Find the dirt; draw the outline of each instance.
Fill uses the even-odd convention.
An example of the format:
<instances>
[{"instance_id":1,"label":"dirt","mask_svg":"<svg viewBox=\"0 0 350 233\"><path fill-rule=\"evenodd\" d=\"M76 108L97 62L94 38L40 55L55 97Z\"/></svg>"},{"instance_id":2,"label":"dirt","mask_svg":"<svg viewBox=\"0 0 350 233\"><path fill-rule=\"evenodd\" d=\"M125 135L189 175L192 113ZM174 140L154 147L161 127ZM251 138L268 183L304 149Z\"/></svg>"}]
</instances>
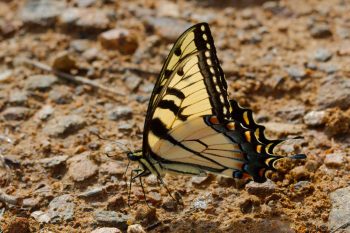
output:
<instances>
[{"instance_id":1,"label":"dirt","mask_svg":"<svg viewBox=\"0 0 350 233\"><path fill-rule=\"evenodd\" d=\"M217 1L160 1L150 0L118 1L69 0L65 1L21 1L0 1L0 153L0 232L91 232L97 228L110 227L112 232L126 232L129 225L141 224L142 228L130 232L197 232L329 232L338 228L328 219L332 208L331 193L340 188L348 187L350 180L350 136L350 49L350 2L345 0ZM141 149L144 118L152 88L164 60L176 38L188 27L203 20L209 23L228 84L230 96L243 106L251 108L257 121L266 126L269 138L302 136L302 139L288 141L280 146L277 153L282 154L305 153L308 159L299 161L287 159L280 162L278 171L269 173L269 182L257 185L212 175L202 178L167 175L164 179L167 187L184 205L178 205L152 175L144 180L147 200L155 209L147 207L139 182L133 183L128 207L128 182L130 171L124 176L124 172L128 162L124 149ZM29 64L23 58L47 64L72 75L78 75L107 88L55 77L51 73ZM350 232L346 226L336 232ZM339 216L346 219L350 216Z\"/></svg>"}]
</instances>

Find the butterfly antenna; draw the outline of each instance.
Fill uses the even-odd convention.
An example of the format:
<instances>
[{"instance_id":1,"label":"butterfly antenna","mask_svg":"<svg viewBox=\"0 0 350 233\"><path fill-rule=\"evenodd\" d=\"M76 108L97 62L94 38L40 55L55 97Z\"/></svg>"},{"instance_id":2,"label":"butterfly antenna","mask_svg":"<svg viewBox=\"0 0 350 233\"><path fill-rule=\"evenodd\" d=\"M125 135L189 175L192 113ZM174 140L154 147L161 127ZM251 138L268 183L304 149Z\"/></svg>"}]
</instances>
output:
<instances>
[{"instance_id":1,"label":"butterfly antenna","mask_svg":"<svg viewBox=\"0 0 350 233\"><path fill-rule=\"evenodd\" d=\"M126 145L123 143L116 141L106 138L102 137L97 133L93 132L91 132L92 134L96 136L101 140L108 141L115 144L124 152L129 152L127 151L131 148L127 145ZM127 150L125 150L125 147L127 147Z\"/></svg>"},{"instance_id":2,"label":"butterfly antenna","mask_svg":"<svg viewBox=\"0 0 350 233\"><path fill-rule=\"evenodd\" d=\"M124 174L123 172L123 177L127 178L126 177L126 174L130 164L130 160L131 161L128 157L128 161Z\"/></svg>"}]
</instances>

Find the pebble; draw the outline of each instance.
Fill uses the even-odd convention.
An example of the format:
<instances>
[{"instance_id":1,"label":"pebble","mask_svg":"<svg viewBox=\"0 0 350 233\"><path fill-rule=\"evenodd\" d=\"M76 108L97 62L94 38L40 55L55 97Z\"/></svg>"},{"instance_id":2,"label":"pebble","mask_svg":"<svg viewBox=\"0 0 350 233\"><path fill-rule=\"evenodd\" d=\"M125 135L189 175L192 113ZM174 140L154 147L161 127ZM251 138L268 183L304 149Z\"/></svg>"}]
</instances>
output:
<instances>
[{"instance_id":1,"label":"pebble","mask_svg":"<svg viewBox=\"0 0 350 233\"><path fill-rule=\"evenodd\" d=\"M99 37L99 40L103 48L107 49L108 50L117 50L123 54L133 54L136 50L138 47L138 43L137 39L136 34L127 29L121 28L117 28L102 33Z\"/></svg>"},{"instance_id":2,"label":"pebble","mask_svg":"<svg viewBox=\"0 0 350 233\"><path fill-rule=\"evenodd\" d=\"M134 225L130 225L127 230L127 233L146 233L146 232L140 224L132 224Z\"/></svg>"},{"instance_id":3,"label":"pebble","mask_svg":"<svg viewBox=\"0 0 350 233\"><path fill-rule=\"evenodd\" d=\"M149 192L147 196L148 198L147 200L151 202L154 205L158 204L162 202L162 198L160 194L157 192Z\"/></svg>"},{"instance_id":4,"label":"pebble","mask_svg":"<svg viewBox=\"0 0 350 233\"><path fill-rule=\"evenodd\" d=\"M98 48L92 47L94 48L87 49L87 50L83 52L82 57L86 59L88 61L92 61L96 59L101 52Z\"/></svg>"},{"instance_id":5,"label":"pebble","mask_svg":"<svg viewBox=\"0 0 350 233\"><path fill-rule=\"evenodd\" d=\"M20 106L26 105L28 100L28 93L25 91L19 90L15 90L10 92L9 100L8 101L11 105Z\"/></svg>"},{"instance_id":6,"label":"pebble","mask_svg":"<svg viewBox=\"0 0 350 233\"><path fill-rule=\"evenodd\" d=\"M332 74L337 72L339 69L338 65L337 64L321 63L323 64L319 64L318 69L319 70L328 74Z\"/></svg>"},{"instance_id":7,"label":"pebble","mask_svg":"<svg viewBox=\"0 0 350 233\"><path fill-rule=\"evenodd\" d=\"M326 111L325 111L319 110L321 111L311 111L306 114L303 119L305 124L312 127L324 125L326 123L327 119L327 115Z\"/></svg>"},{"instance_id":8,"label":"pebble","mask_svg":"<svg viewBox=\"0 0 350 233\"><path fill-rule=\"evenodd\" d=\"M0 83L4 83L9 82L12 76L13 72L12 70L3 70L5 71L0 71Z\"/></svg>"},{"instance_id":9,"label":"pebble","mask_svg":"<svg viewBox=\"0 0 350 233\"><path fill-rule=\"evenodd\" d=\"M5 120L23 120L29 117L30 113L30 111L28 108L24 107L10 107L3 111L2 116L3 116Z\"/></svg>"},{"instance_id":10,"label":"pebble","mask_svg":"<svg viewBox=\"0 0 350 233\"><path fill-rule=\"evenodd\" d=\"M68 51L62 51L55 55L55 56L53 60L52 67L53 68L57 70L68 72L72 69L76 67L76 60L72 57Z\"/></svg>"},{"instance_id":11,"label":"pebble","mask_svg":"<svg viewBox=\"0 0 350 233\"><path fill-rule=\"evenodd\" d=\"M51 219L51 217L45 212L38 210L39 211L35 211L31 213L31 217L33 217L37 222L42 223L49 223Z\"/></svg>"},{"instance_id":12,"label":"pebble","mask_svg":"<svg viewBox=\"0 0 350 233\"><path fill-rule=\"evenodd\" d=\"M68 156L64 155L60 156L56 156L48 158L40 159L38 162L42 164L44 167L49 168L53 168L57 166L65 164L68 158Z\"/></svg>"},{"instance_id":13,"label":"pebble","mask_svg":"<svg viewBox=\"0 0 350 233\"><path fill-rule=\"evenodd\" d=\"M329 227L331 232L335 232L335 230L341 227L341 230L338 232L350 232L349 218L350 216L350 187L345 187L347 188L342 188L335 191L330 194L330 198L332 205L328 220Z\"/></svg>"},{"instance_id":14,"label":"pebble","mask_svg":"<svg viewBox=\"0 0 350 233\"><path fill-rule=\"evenodd\" d=\"M130 119L132 117L133 111L131 107L127 106L118 106L108 112L108 119L110 120L117 121L123 119Z\"/></svg>"},{"instance_id":15,"label":"pebble","mask_svg":"<svg viewBox=\"0 0 350 233\"><path fill-rule=\"evenodd\" d=\"M91 48L90 41L86 39L75 39L77 40L72 40L70 43L70 48L74 50L76 52L82 53L83 52Z\"/></svg>"},{"instance_id":16,"label":"pebble","mask_svg":"<svg viewBox=\"0 0 350 233\"><path fill-rule=\"evenodd\" d=\"M295 66L291 66L291 67L286 68L286 72L287 72L289 76L297 80L301 80L302 78L306 77L306 73L307 74L304 68L304 67Z\"/></svg>"},{"instance_id":17,"label":"pebble","mask_svg":"<svg viewBox=\"0 0 350 233\"><path fill-rule=\"evenodd\" d=\"M76 3L78 7L89 7L94 5L94 3L95 5L97 1L95 0L75 0L74 3L75 1L75 5Z\"/></svg>"},{"instance_id":18,"label":"pebble","mask_svg":"<svg viewBox=\"0 0 350 233\"><path fill-rule=\"evenodd\" d=\"M56 86L52 88L52 89L49 93L49 98L54 102L57 104L67 104L71 103L73 99L72 92L70 89L65 86Z\"/></svg>"},{"instance_id":19,"label":"pebble","mask_svg":"<svg viewBox=\"0 0 350 233\"><path fill-rule=\"evenodd\" d=\"M43 26L51 26L55 24L57 18L61 13L65 9L66 5L64 1L54 0L27 0L24 5L20 12L20 17L23 22L23 23L28 25L31 24Z\"/></svg>"},{"instance_id":20,"label":"pebble","mask_svg":"<svg viewBox=\"0 0 350 233\"><path fill-rule=\"evenodd\" d=\"M175 3L171 2L163 1L159 1L157 5L157 10L156 12L158 16L163 17L179 18L180 16L180 12L179 5Z\"/></svg>"},{"instance_id":21,"label":"pebble","mask_svg":"<svg viewBox=\"0 0 350 233\"><path fill-rule=\"evenodd\" d=\"M316 104L317 104L319 109L322 109L334 107L339 107L343 109L348 109L350 106L350 81L349 79L336 76L335 77L331 76L328 76L328 77L323 80L322 80L320 88L319 87L317 95Z\"/></svg>"},{"instance_id":22,"label":"pebble","mask_svg":"<svg viewBox=\"0 0 350 233\"><path fill-rule=\"evenodd\" d=\"M241 199L240 199L238 204L242 213L245 214L251 213L255 212L260 209L260 200L258 197L254 196L247 196L249 197L244 197Z\"/></svg>"},{"instance_id":23,"label":"pebble","mask_svg":"<svg viewBox=\"0 0 350 233\"><path fill-rule=\"evenodd\" d=\"M103 163L100 167L100 172L105 174L112 175L120 176L124 174L125 173L126 165L125 163L118 161L107 161L109 162Z\"/></svg>"},{"instance_id":24,"label":"pebble","mask_svg":"<svg viewBox=\"0 0 350 233\"><path fill-rule=\"evenodd\" d=\"M139 206L141 207L137 208L135 215L135 220L136 220L143 223L148 225L157 221L157 213L155 208L150 209L149 207L143 206Z\"/></svg>"},{"instance_id":25,"label":"pebble","mask_svg":"<svg viewBox=\"0 0 350 233\"><path fill-rule=\"evenodd\" d=\"M74 211L75 205L73 202L73 197L69 194L66 194L56 197L49 203L49 207L48 214L51 217L50 222L56 223L59 222L63 221L67 222L72 220L74 216Z\"/></svg>"},{"instance_id":26,"label":"pebble","mask_svg":"<svg viewBox=\"0 0 350 233\"><path fill-rule=\"evenodd\" d=\"M104 187L96 187L86 191L79 194L78 193L78 197L88 198L90 197L99 196L103 194L104 192Z\"/></svg>"},{"instance_id":27,"label":"pebble","mask_svg":"<svg viewBox=\"0 0 350 233\"><path fill-rule=\"evenodd\" d=\"M313 38L327 38L332 36L332 32L328 24L324 23L315 23L317 24L313 24L310 29L310 33Z\"/></svg>"},{"instance_id":28,"label":"pebble","mask_svg":"<svg viewBox=\"0 0 350 233\"><path fill-rule=\"evenodd\" d=\"M199 186L207 184L212 180L212 176L208 175L209 176L193 176L191 179L191 183L196 186Z\"/></svg>"},{"instance_id":29,"label":"pebble","mask_svg":"<svg viewBox=\"0 0 350 233\"><path fill-rule=\"evenodd\" d=\"M331 59L333 55L331 51L328 50L323 48L319 48L319 50L318 48L314 54L314 58L316 61L325 62Z\"/></svg>"},{"instance_id":30,"label":"pebble","mask_svg":"<svg viewBox=\"0 0 350 233\"><path fill-rule=\"evenodd\" d=\"M60 16L60 23L64 26L70 28L75 28L81 31L88 32L98 32L108 29L110 21L107 15L107 13L99 9L91 8L66 8Z\"/></svg>"},{"instance_id":31,"label":"pebble","mask_svg":"<svg viewBox=\"0 0 350 233\"><path fill-rule=\"evenodd\" d=\"M271 195L276 189L276 185L272 181L268 179L266 182L262 183L250 182L246 185L246 189L249 194L255 195L261 197L265 197Z\"/></svg>"},{"instance_id":32,"label":"pebble","mask_svg":"<svg viewBox=\"0 0 350 233\"><path fill-rule=\"evenodd\" d=\"M292 187L297 191L299 191L309 187L312 183L308 181L299 181Z\"/></svg>"},{"instance_id":33,"label":"pebble","mask_svg":"<svg viewBox=\"0 0 350 233\"><path fill-rule=\"evenodd\" d=\"M299 180L304 179L309 177L310 175L306 168L303 166L298 166L294 168L291 171L291 175L292 175L294 179Z\"/></svg>"},{"instance_id":34,"label":"pebble","mask_svg":"<svg viewBox=\"0 0 350 233\"><path fill-rule=\"evenodd\" d=\"M325 158L324 162L327 167L336 168L343 167L346 162L346 154L344 153L334 153L330 154L327 154Z\"/></svg>"},{"instance_id":35,"label":"pebble","mask_svg":"<svg viewBox=\"0 0 350 233\"><path fill-rule=\"evenodd\" d=\"M118 229L119 228L110 227L101 227L103 228L98 228L90 232L93 233L121 233L123 232Z\"/></svg>"},{"instance_id":36,"label":"pebble","mask_svg":"<svg viewBox=\"0 0 350 233\"><path fill-rule=\"evenodd\" d=\"M145 19L147 27L148 26L154 28L158 35L162 38L169 41L170 42L174 42L178 37L180 35L187 29L193 25L185 21L168 17L149 17Z\"/></svg>"},{"instance_id":37,"label":"pebble","mask_svg":"<svg viewBox=\"0 0 350 233\"><path fill-rule=\"evenodd\" d=\"M139 76L135 75L136 74L127 73L126 78L125 78L124 82L130 91L136 91L140 84L141 84L142 80Z\"/></svg>"},{"instance_id":38,"label":"pebble","mask_svg":"<svg viewBox=\"0 0 350 233\"><path fill-rule=\"evenodd\" d=\"M126 206L126 202L123 197L122 195L117 195L119 194L115 195L109 199L108 198L107 209L110 210L119 210L125 207Z\"/></svg>"},{"instance_id":39,"label":"pebble","mask_svg":"<svg viewBox=\"0 0 350 233\"><path fill-rule=\"evenodd\" d=\"M36 117L41 120L47 120L54 112L54 108L50 105L45 105L36 113Z\"/></svg>"},{"instance_id":40,"label":"pebble","mask_svg":"<svg viewBox=\"0 0 350 233\"><path fill-rule=\"evenodd\" d=\"M93 161L89 159L90 154L88 153L83 153L70 158L67 162L69 166L68 169L68 173L67 173L72 180L77 182L81 182L86 180L94 176L98 173L98 167Z\"/></svg>"},{"instance_id":41,"label":"pebble","mask_svg":"<svg viewBox=\"0 0 350 233\"><path fill-rule=\"evenodd\" d=\"M96 211L95 214L95 219L99 225L100 224L101 224L109 226L113 226L118 228L122 230L126 230L128 226L128 221L130 217L129 216L119 212L111 211Z\"/></svg>"},{"instance_id":42,"label":"pebble","mask_svg":"<svg viewBox=\"0 0 350 233\"><path fill-rule=\"evenodd\" d=\"M52 87L52 85L56 83L58 80L56 76L50 75L31 75L33 76L29 76L25 84L27 89L30 90L38 90L43 91L47 90Z\"/></svg>"},{"instance_id":43,"label":"pebble","mask_svg":"<svg viewBox=\"0 0 350 233\"><path fill-rule=\"evenodd\" d=\"M85 119L78 115L69 115L60 117L54 119L50 122L44 127L43 131L50 136L57 137L64 137L74 133L83 128L86 124L86 123Z\"/></svg>"}]
</instances>

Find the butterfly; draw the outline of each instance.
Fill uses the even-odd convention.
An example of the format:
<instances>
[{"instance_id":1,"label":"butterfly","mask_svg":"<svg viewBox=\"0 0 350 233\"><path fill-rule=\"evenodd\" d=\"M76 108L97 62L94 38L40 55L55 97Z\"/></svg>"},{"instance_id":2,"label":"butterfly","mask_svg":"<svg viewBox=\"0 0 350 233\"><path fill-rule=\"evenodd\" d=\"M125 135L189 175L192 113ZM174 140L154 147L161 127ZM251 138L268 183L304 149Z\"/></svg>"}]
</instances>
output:
<instances>
[{"instance_id":1,"label":"butterfly","mask_svg":"<svg viewBox=\"0 0 350 233\"><path fill-rule=\"evenodd\" d=\"M154 87L149 103L144 126L142 150L127 153L128 158L132 161L138 161L142 169L132 179L153 174L160 180L165 173L172 173L204 176L209 173L213 173L232 178L251 179L260 183L266 181L266 171L276 169L276 162L286 156L274 155L274 148L285 140L268 140L264 134L265 127L254 122L252 110L243 108L234 100L228 100L227 85L224 74L217 57L212 35L208 23L199 23L186 30L177 40L166 60ZM287 158L301 159L306 158L305 154L296 154Z\"/></svg>"}]
</instances>

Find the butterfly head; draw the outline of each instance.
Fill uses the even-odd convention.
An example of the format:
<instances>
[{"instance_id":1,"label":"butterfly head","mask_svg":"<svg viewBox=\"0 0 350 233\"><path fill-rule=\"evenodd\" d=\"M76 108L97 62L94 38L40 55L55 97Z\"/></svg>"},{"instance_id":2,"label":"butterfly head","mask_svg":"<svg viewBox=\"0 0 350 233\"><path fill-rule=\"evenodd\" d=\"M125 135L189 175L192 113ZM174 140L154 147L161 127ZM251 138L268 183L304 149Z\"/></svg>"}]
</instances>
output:
<instances>
[{"instance_id":1,"label":"butterfly head","mask_svg":"<svg viewBox=\"0 0 350 233\"><path fill-rule=\"evenodd\" d=\"M128 158L132 161L137 161L141 160L142 157L143 159L143 155L142 150L136 150L138 151L130 152L132 151L127 152L127 154Z\"/></svg>"}]
</instances>

